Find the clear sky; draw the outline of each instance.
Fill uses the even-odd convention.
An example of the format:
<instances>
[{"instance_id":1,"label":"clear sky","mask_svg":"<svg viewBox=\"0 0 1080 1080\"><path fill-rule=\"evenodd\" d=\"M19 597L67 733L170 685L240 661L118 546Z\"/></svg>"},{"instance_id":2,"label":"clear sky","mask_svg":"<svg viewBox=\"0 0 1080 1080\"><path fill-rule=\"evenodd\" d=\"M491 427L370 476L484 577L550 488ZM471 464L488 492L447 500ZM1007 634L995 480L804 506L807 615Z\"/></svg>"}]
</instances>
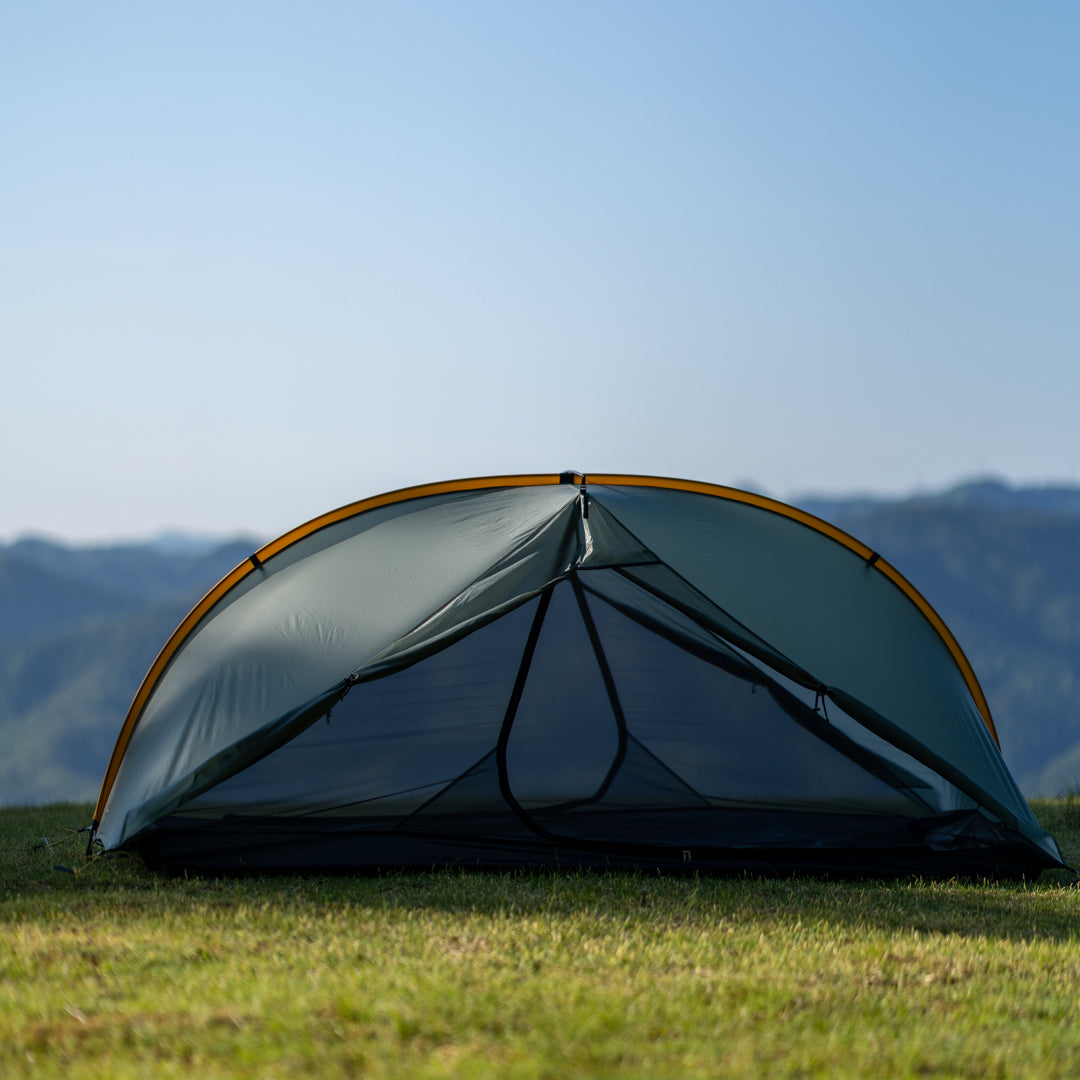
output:
<instances>
[{"instance_id":1,"label":"clear sky","mask_svg":"<svg viewBox=\"0 0 1080 1080\"><path fill-rule=\"evenodd\" d=\"M35 532L76 540L146 536L166 528L273 535L337 505L410 483L513 471L647 472L749 486L774 494L926 491L991 473L1019 483L1080 480L1080 4L983 0L667 2L408 2L0 1L0 540Z\"/></svg>"}]
</instances>

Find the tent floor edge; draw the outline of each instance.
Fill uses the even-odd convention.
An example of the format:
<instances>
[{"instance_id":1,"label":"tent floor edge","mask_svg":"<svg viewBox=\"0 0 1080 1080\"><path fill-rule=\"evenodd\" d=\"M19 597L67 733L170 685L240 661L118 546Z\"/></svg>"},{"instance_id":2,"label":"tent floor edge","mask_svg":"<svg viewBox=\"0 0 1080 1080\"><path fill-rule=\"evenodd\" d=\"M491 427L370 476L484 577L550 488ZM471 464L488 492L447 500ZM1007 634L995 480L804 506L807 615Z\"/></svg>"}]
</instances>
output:
<instances>
[{"instance_id":1,"label":"tent floor edge","mask_svg":"<svg viewBox=\"0 0 1080 1080\"><path fill-rule=\"evenodd\" d=\"M733 811L745 827L747 816L762 813L771 823L772 839L762 843L718 842L721 837L689 837L680 844L580 838L568 835L506 837L435 829L402 833L364 819L232 815L215 821L166 816L124 845L155 871L221 874L316 872L357 874L449 868L488 871L525 870L601 870L677 874L776 876L804 875L846 878L894 878L1033 880L1045 869L1060 869L1062 864L1014 833L986 819L977 811L959 811L917 819L865 816L862 831L851 832L860 815L816 815L818 838L774 832L778 816L801 822L803 814ZM819 830L826 820L834 818L835 836L823 841Z\"/></svg>"}]
</instances>

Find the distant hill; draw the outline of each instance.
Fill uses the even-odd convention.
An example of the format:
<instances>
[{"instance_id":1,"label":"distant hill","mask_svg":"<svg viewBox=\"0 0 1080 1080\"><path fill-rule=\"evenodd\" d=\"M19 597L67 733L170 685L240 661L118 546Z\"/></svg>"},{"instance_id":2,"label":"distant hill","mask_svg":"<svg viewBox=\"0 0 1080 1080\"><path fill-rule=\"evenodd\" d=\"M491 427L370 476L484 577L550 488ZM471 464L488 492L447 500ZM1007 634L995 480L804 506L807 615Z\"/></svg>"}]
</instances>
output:
<instances>
[{"instance_id":1,"label":"distant hill","mask_svg":"<svg viewBox=\"0 0 1080 1080\"><path fill-rule=\"evenodd\" d=\"M30 641L55 631L71 629L88 620L138 611L158 601L202 595L213 583L252 552L254 541L244 539L208 545L194 541L182 552L171 538L161 541L119 546L74 548L39 539L21 540L0 549L0 643Z\"/></svg>"},{"instance_id":2,"label":"distant hill","mask_svg":"<svg viewBox=\"0 0 1080 1080\"><path fill-rule=\"evenodd\" d=\"M169 635L190 608L220 578L249 555L260 542L241 538L207 547L195 544L179 552L173 546L154 543L78 549L40 540L26 540L0 547L0 732L5 752L0 757L0 805L61 800L89 800L95 796L119 727L142 678Z\"/></svg>"},{"instance_id":3,"label":"distant hill","mask_svg":"<svg viewBox=\"0 0 1080 1080\"><path fill-rule=\"evenodd\" d=\"M974 666L994 714L1006 759L1027 795L1050 795L1080 787L1080 487L1013 488L994 480L980 480L944 492L903 499L807 497L792 501L862 539L905 574L947 621ZM171 536L142 544L74 548L41 540L22 540L0 548L0 734L6 752L0 756L0 805L64 799L91 800L95 796L121 722L145 672L181 618L212 585L260 545L251 537L219 542Z\"/></svg>"},{"instance_id":4,"label":"distant hill","mask_svg":"<svg viewBox=\"0 0 1080 1080\"><path fill-rule=\"evenodd\" d=\"M827 520L834 520L837 516L848 517L901 506L997 509L1010 513L1031 512L1056 516L1080 518L1080 486L1048 486L1015 488L999 480L990 478L970 481L941 493L915 496L899 499L869 495L842 497L832 497L807 495L793 500L796 505Z\"/></svg>"}]
</instances>

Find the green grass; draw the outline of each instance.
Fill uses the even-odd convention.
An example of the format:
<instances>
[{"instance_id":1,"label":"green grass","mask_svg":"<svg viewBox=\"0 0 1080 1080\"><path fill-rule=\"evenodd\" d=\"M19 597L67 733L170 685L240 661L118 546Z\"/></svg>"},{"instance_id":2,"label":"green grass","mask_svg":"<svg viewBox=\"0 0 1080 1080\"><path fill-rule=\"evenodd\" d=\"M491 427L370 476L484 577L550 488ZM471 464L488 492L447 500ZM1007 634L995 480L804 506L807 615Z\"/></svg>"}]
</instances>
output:
<instances>
[{"instance_id":1,"label":"green grass","mask_svg":"<svg viewBox=\"0 0 1080 1080\"><path fill-rule=\"evenodd\" d=\"M160 878L133 858L81 859L88 806L0 811L0 1076L106 1077L592 1077L1073 1076L1080 1065L1080 893L1061 871L1032 884L668 878L630 874L390 874L372 877ZM1080 854L1080 798L1035 807L1075 865ZM27 852L46 835L55 846ZM55 864L81 868L76 875L53 870Z\"/></svg>"}]
</instances>

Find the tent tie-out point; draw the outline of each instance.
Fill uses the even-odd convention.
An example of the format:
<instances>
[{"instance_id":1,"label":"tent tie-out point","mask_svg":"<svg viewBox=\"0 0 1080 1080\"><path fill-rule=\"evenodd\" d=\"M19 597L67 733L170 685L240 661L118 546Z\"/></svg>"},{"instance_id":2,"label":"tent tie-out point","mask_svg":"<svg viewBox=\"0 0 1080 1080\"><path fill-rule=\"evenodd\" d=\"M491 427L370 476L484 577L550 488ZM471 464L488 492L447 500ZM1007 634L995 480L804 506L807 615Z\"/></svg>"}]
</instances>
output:
<instances>
[{"instance_id":1,"label":"tent tie-out point","mask_svg":"<svg viewBox=\"0 0 1080 1080\"><path fill-rule=\"evenodd\" d=\"M659 477L565 472L449 481L392 492L336 509L263 546L212 589L176 629L142 683L120 730L95 809L93 841L107 850L137 850L154 866L224 869L554 865L664 869L1019 875L1063 864L1056 843L1038 825L1002 758L988 704L966 656L936 611L889 562L850 535L794 507L739 489Z\"/></svg>"}]
</instances>

